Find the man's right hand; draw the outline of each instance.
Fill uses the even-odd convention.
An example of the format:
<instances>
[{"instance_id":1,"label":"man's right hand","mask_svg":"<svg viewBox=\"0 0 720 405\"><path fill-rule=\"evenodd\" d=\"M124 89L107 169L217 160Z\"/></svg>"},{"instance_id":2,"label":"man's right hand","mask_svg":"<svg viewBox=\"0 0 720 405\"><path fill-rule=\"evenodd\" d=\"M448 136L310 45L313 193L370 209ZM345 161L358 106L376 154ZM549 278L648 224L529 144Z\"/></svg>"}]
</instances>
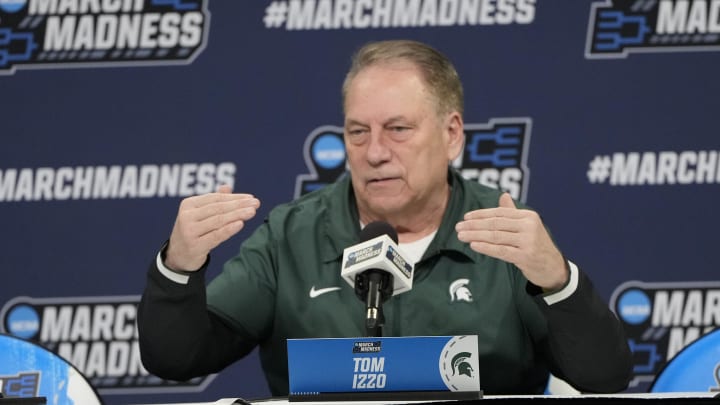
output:
<instances>
[{"instance_id":1,"label":"man's right hand","mask_svg":"<svg viewBox=\"0 0 720 405\"><path fill-rule=\"evenodd\" d=\"M219 187L217 192L186 198L181 202L178 213L170 238L164 262L165 266L173 270L190 271L196 271L203 265L210 251L240 231L244 226L246 221L254 217L261 202L251 194L232 194L230 186L224 185Z\"/></svg>"}]
</instances>

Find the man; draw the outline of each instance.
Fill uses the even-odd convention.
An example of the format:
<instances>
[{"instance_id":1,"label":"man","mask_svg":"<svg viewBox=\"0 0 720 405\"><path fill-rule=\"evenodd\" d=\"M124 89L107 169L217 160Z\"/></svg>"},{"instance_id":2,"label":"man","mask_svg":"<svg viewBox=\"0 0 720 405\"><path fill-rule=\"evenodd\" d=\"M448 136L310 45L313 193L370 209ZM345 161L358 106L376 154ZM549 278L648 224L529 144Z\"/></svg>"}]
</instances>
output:
<instances>
[{"instance_id":1,"label":"man","mask_svg":"<svg viewBox=\"0 0 720 405\"><path fill-rule=\"evenodd\" d=\"M448 166L463 149L463 90L454 67L443 55L423 44L410 41L386 41L366 45L356 55L343 87L345 142L350 175L321 190L275 208L261 226L244 242L238 255L226 264L223 272L205 288L204 272L212 249L242 229L259 206L259 201L248 194L231 194L229 189L183 200L169 241L149 270L148 283L138 313L142 359L149 371L166 378L183 379L218 371L259 346L262 364L273 395L288 394L286 338L364 336L364 307L339 275L343 249L356 243L361 226L377 220L388 222L397 230L402 249L416 261L413 291L394 297L384 304L386 336L478 334L482 388L486 394L542 393L550 371L582 391L609 392L625 389L631 370L631 357L620 325L595 292L586 275L561 255L536 212L517 208L510 196L463 179Z\"/></svg>"}]
</instances>

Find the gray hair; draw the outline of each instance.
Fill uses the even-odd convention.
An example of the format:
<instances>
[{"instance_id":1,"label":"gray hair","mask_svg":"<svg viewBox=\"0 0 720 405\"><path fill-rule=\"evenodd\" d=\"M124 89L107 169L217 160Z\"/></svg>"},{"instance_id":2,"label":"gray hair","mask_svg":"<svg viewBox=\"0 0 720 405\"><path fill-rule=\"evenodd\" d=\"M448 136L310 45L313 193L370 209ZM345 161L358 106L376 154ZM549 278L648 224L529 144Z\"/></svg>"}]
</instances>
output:
<instances>
[{"instance_id":1,"label":"gray hair","mask_svg":"<svg viewBox=\"0 0 720 405\"><path fill-rule=\"evenodd\" d=\"M430 46L420 42L409 40L390 40L369 43L360 48L354 55L352 59L352 64L345 78L342 89L343 108L344 108L349 87L353 79L365 68L383 63L399 61L407 61L419 69L422 77L429 90L436 100L438 113L443 114L457 110L462 116L464 107L462 84L456 70L450 60L444 55Z\"/></svg>"}]
</instances>

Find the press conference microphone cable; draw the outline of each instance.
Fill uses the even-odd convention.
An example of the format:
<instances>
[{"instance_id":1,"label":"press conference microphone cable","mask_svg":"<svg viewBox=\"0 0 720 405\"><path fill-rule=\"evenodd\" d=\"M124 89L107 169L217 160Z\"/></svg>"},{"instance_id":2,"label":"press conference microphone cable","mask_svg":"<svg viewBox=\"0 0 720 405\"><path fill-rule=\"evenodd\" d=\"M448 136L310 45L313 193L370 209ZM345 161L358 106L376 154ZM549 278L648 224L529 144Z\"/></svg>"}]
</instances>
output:
<instances>
[{"instance_id":1,"label":"press conference microphone cable","mask_svg":"<svg viewBox=\"0 0 720 405\"><path fill-rule=\"evenodd\" d=\"M344 249L342 275L350 285L354 287L355 293L366 305L366 314L365 323L367 336L381 337L384 323L382 304L393 295L408 291L412 288L413 266L401 256L397 244L398 238L395 230L389 223L378 221L367 224L360 233L359 243Z\"/></svg>"}]
</instances>

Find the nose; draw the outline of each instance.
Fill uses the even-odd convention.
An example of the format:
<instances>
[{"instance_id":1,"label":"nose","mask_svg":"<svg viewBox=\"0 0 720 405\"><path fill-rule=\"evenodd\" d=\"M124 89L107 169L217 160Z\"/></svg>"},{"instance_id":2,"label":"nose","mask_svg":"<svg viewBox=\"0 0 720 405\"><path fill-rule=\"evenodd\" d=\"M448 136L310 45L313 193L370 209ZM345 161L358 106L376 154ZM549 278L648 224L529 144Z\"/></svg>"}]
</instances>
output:
<instances>
[{"instance_id":1,"label":"nose","mask_svg":"<svg viewBox=\"0 0 720 405\"><path fill-rule=\"evenodd\" d=\"M392 155L391 150L387 144L387 139L384 138L381 131L376 130L371 132L367 150L367 161L372 166L378 166L390 160Z\"/></svg>"}]
</instances>

